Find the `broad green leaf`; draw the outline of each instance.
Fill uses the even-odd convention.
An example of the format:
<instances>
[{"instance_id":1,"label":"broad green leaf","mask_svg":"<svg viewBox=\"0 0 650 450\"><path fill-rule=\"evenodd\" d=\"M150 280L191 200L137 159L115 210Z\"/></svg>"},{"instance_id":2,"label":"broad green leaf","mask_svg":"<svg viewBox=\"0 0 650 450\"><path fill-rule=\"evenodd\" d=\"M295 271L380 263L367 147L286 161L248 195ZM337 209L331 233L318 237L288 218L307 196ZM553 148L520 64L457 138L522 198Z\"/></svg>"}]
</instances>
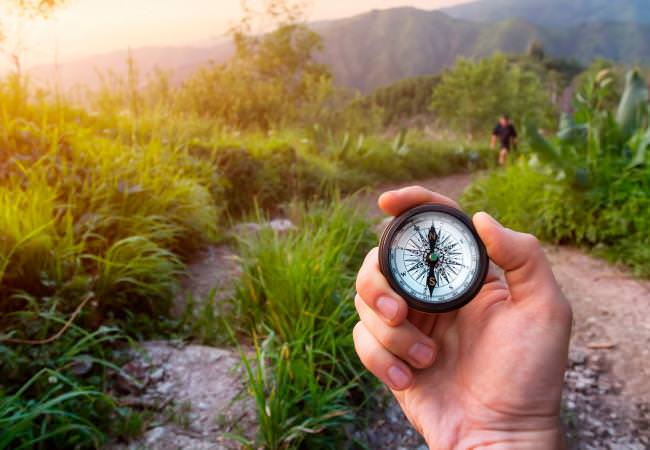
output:
<instances>
[{"instance_id":1,"label":"broad green leaf","mask_svg":"<svg viewBox=\"0 0 650 450\"><path fill-rule=\"evenodd\" d=\"M650 145L650 128L649 128L642 139L639 142L636 148L636 153L634 158L628 166L628 168L632 168L640 166L645 164L646 158L647 150Z\"/></svg>"},{"instance_id":2,"label":"broad green leaf","mask_svg":"<svg viewBox=\"0 0 650 450\"><path fill-rule=\"evenodd\" d=\"M526 132L531 149L539 155L542 159L558 165L562 165L562 160L560 150L540 134L536 126L529 122L526 126Z\"/></svg>"},{"instance_id":3,"label":"broad green leaf","mask_svg":"<svg viewBox=\"0 0 650 450\"><path fill-rule=\"evenodd\" d=\"M619 105L616 119L623 132L624 136L628 137L635 133L642 125L643 118L647 110L646 106L649 99L647 82L643 78L637 70L628 72L626 79L626 85L623 96Z\"/></svg>"}]
</instances>

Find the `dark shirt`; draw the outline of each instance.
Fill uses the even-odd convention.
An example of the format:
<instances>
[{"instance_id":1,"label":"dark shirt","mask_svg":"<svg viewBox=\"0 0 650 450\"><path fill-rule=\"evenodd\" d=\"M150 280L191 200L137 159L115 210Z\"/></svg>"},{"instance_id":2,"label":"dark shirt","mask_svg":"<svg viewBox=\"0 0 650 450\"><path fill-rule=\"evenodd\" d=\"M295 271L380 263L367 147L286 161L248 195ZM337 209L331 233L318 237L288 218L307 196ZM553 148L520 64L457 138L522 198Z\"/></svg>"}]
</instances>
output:
<instances>
[{"instance_id":1,"label":"dark shirt","mask_svg":"<svg viewBox=\"0 0 650 450\"><path fill-rule=\"evenodd\" d=\"M493 135L496 136L500 140L501 148L506 148L504 149L510 150L514 139L517 138L517 133L514 125L510 124L504 127L500 123L494 128Z\"/></svg>"}]
</instances>

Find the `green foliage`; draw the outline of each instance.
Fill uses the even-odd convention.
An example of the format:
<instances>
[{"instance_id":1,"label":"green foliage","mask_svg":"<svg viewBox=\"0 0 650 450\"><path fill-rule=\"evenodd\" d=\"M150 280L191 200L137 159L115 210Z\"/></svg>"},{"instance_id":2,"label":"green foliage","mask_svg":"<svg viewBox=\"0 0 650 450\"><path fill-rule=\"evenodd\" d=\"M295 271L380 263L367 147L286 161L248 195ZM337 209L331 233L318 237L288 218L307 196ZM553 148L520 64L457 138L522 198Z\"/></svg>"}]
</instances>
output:
<instances>
[{"instance_id":1,"label":"green foliage","mask_svg":"<svg viewBox=\"0 0 650 450\"><path fill-rule=\"evenodd\" d=\"M202 69L188 82L182 94L191 109L201 114L217 118L234 127L267 129L295 122L301 109L315 100L321 100L323 90L327 96L331 90L329 74L325 67L315 61L315 53L322 48L320 36L303 25L293 24L283 24L273 32L260 36L250 36L238 31L235 35L236 56L226 64Z\"/></svg>"},{"instance_id":2,"label":"green foliage","mask_svg":"<svg viewBox=\"0 0 650 450\"><path fill-rule=\"evenodd\" d=\"M474 183L465 193L461 203L471 211L487 210L505 225L517 230L524 230L542 238L554 242L567 242L583 239L588 233L588 224L579 222L581 218L572 207L581 201L580 195L572 193L566 181L552 171L537 164L529 162L525 159L521 159L505 170L492 173Z\"/></svg>"},{"instance_id":3,"label":"green foliage","mask_svg":"<svg viewBox=\"0 0 650 450\"><path fill-rule=\"evenodd\" d=\"M497 55L475 63L465 59L460 59L453 68L444 74L440 83L434 90L431 104L431 108L441 120L458 129L473 133L488 130L501 114L510 114L517 122L529 117L544 121L553 115L549 97L543 91L540 80L534 73L525 71L518 66L510 64L504 55Z\"/></svg>"},{"instance_id":4,"label":"green foliage","mask_svg":"<svg viewBox=\"0 0 650 450\"><path fill-rule=\"evenodd\" d=\"M181 263L173 253L163 249L147 239L140 236L134 236L119 241L111 246L103 257L87 257L97 263L97 272L94 290L97 297L105 300L110 299L112 307L131 312L142 312L155 315L167 315L171 300L176 288L175 280L180 273Z\"/></svg>"},{"instance_id":5,"label":"green foliage","mask_svg":"<svg viewBox=\"0 0 650 450\"><path fill-rule=\"evenodd\" d=\"M625 88L615 115L607 109L608 101L614 82L610 71L604 70L586 78L585 83L576 97L576 111L573 117L563 116L556 144L548 141L539 135L531 123L528 127L530 149L536 153L546 162L567 174L572 181L584 188L609 185L620 174L619 170L631 170L645 163L645 154L650 140L646 139L650 131L647 83L636 70L628 73Z\"/></svg>"},{"instance_id":6,"label":"green foliage","mask_svg":"<svg viewBox=\"0 0 650 450\"><path fill-rule=\"evenodd\" d=\"M650 139L647 84L636 71L630 72L616 114L606 108L614 80L608 70L587 76L576 98L576 111L574 117L564 116L557 139L550 141L540 135L535 126L529 126L526 135L526 145L535 155L530 161L524 160L502 172L495 173L477 182L466 194L465 201L472 209L488 209L507 224L519 229L526 230L553 241L579 244L594 248L609 259L629 265L641 276L650 275L650 255L647 251L650 240L650 172L646 157Z\"/></svg>"},{"instance_id":7,"label":"green foliage","mask_svg":"<svg viewBox=\"0 0 650 450\"><path fill-rule=\"evenodd\" d=\"M330 206L294 206L291 215L298 229L283 234L264 228L255 239L242 239L241 243L244 270L232 308L237 329L247 335L256 338L265 337L263 345L258 342L256 357L251 361L243 354L249 377L249 386L256 401L260 425L258 446L270 449L291 448L339 448L344 432L342 425L354 419L350 403L351 390L359 388L360 365L354 353L350 332L357 321L352 301L354 277L363 257L376 240L364 213L355 211L352 205L335 203Z\"/></svg>"},{"instance_id":8,"label":"green foliage","mask_svg":"<svg viewBox=\"0 0 650 450\"><path fill-rule=\"evenodd\" d=\"M60 373L47 369L43 369L22 386L20 390L13 395L5 397L0 389L0 440L0 449L23 449L38 448L44 444L58 442L57 448L65 448L66 445L75 446L91 445L98 446L103 439L103 434L92 422L70 411L68 405L73 402L92 402L102 399L108 401L107 397L100 392L80 386ZM23 397L31 387L44 380L53 386L44 392L37 400L29 400Z\"/></svg>"},{"instance_id":9,"label":"green foliage","mask_svg":"<svg viewBox=\"0 0 650 450\"><path fill-rule=\"evenodd\" d=\"M428 113L431 96L434 88L440 81L441 77L437 75L405 79L388 86L377 89L363 100L365 105L375 105L382 110L383 121L384 125L389 125L397 121Z\"/></svg>"},{"instance_id":10,"label":"green foliage","mask_svg":"<svg viewBox=\"0 0 650 450\"><path fill-rule=\"evenodd\" d=\"M67 333L49 345L38 345L7 343L6 336L0 335L0 369L3 374L3 381L0 387L0 448L41 448L64 449L72 447L83 448L96 448L106 439L105 431L113 422L114 400L104 393L107 371L117 369L107 358L106 347L124 339L116 329L101 327L92 333L73 324ZM47 311L35 313L25 311L5 317L14 329L40 326L46 334L54 327L62 327L65 320L63 316ZM20 335L4 328L13 337Z\"/></svg>"}]
</instances>

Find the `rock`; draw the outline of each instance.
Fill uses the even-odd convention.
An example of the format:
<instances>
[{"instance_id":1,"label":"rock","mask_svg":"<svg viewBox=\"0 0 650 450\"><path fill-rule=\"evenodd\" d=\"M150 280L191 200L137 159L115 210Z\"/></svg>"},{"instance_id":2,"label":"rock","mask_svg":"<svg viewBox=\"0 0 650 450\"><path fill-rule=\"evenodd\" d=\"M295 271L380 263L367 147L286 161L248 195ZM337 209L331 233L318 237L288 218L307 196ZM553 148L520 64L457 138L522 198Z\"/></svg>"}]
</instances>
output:
<instances>
[{"instance_id":1,"label":"rock","mask_svg":"<svg viewBox=\"0 0 650 450\"><path fill-rule=\"evenodd\" d=\"M260 233L262 229L269 228L280 234L284 234L297 228L293 222L287 219L274 219L268 222L259 223L253 222L242 223L235 225L231 232L234 237L245 238L250 236L254 236Z\"/></svg>"},{"instance_id":2,"label":"rock","mask_svg":"<svg viewBox=\"0 0 650 450\"><path fill-rule=\"evenodd\" d=\"M573 347L570 351L569 356L569 362L573 365L584 365L587 359L587 355L586 351L582 350L583 349Z\"/></svg>"},{"instance_id":3,"label":"rock","mask_svg":"<svg viewBox=\"0 0 650 450\"><path fill-rule=\"evenodd\" d=\"M616 397L620 392L620 382L615 379L611 372L611 365L607 357L608 353L598 350L592 350L574 345L570 351L569 366L565 374L564 405L564 422L571 438L569 448L573 450L629 449L646 448L643 439L645 438L643 430L649 428L641 423L635 423L621 406L625 401ZM637 413L637 418L643 415Z\"/></svg>"},{"instance_id":4,"label":"rock","mask_svg":"<svg viewBox=\"0 0 650 450\"><path fill-rule=\"evenodd\" d=\"M159 404L166 405L159 413L159 417L152 422L160 425L148 431L139 439L124 446L113 444L108 446L109 449L153 448L165 450L174 450L181 448L204 450L222 450L239 448L236 444L223 437L226 432L240 431L250 438L254 437L256 426L254 404L247 395L240 395L245 389L245 377L237 352L196 345L180 347L168 342L149 342L142 345L145 353L136 355L133 361L126 365L131 373L145 374L149 382L141 398L155 398ZM147 406L144 401L139 406Z\"/></svg>"},{"instance_id":5,"label":"rock","mask_svg":"<svg viewBox=\"0 0 650 450\"><path fill-rule=\"evenodd\" d=\"M268 226L276 232L283 233L296 229L296 227L290 220L286 219L276 219L269 221Z\"/></svg>"},{"instance_id":6,"label":"rock","mask_svg":"<svg viewBox=\"0 0 650 450\"><path fill-rule=\"evenodd\" d=\"M89 357L85 355L81 355L80 357L74 358L72 362L69 366L70 372L77 376L81 376L87 374L91 370L93 366L93 362Z\"/></svg>"}]
</instances>

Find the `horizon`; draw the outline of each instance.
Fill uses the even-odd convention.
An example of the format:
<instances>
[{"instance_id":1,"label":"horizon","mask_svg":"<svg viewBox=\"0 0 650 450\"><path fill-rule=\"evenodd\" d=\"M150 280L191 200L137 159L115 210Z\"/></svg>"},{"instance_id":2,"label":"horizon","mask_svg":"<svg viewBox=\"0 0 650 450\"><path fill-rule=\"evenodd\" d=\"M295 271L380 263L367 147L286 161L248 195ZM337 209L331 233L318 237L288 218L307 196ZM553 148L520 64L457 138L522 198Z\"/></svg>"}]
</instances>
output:
<instances>
[{"instance_id":1,"label":"horizon","mask_svg":"<svg viewBox=\"0 0 650 450\"><path fill-rule=\"evenodd\" d=\"M43 65L59 64L97 55L145 47L161 47L184 46L207 47L213 45L226 38L227 30L241 20L243 13L239 0L221 0L217 3L213 0L193 0L191 10L183 0L138 0L137 4L124 0L109 2L102 0L69 0L46 18L32 18L20 17L5 4L0 6L0 29L4 32L6 39L0 43L0 73L13 69L13 55L18 55L22 67L27 69ZM433 10L468 2L473 0L360 0L354 3L339 1L307 0L306 18L308 22L337 19L364 13L376 9L389 9L399 7L413 7L426 10ZM249 1L253 8L260 4L260 0Z\"/></svg>"}]
</instances>

